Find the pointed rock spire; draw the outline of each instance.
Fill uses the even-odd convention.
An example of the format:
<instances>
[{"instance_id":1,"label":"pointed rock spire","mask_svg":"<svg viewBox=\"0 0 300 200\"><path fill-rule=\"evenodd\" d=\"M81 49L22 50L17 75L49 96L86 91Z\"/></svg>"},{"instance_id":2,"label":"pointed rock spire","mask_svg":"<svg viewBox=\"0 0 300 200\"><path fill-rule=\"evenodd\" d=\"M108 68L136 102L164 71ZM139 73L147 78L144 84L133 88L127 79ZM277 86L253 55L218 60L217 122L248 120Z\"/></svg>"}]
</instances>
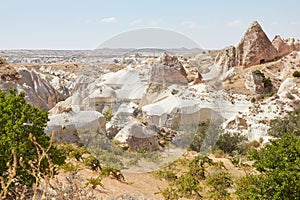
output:
<instances>
[{"instance_id":1,"label":"pointed rock spire","mask_svg":"<svg viewBox=\"0 0 300 200\"><path fill-rule=\"evenodd\" d=\"M277 51L273 46L271 42L265 33L260 25L257 21L253 21L242 38L237 48L238 62L239 65L246 67L263 63L267 61L270 61L276 58L277 54Z\"/></svg>"}]
</instances>

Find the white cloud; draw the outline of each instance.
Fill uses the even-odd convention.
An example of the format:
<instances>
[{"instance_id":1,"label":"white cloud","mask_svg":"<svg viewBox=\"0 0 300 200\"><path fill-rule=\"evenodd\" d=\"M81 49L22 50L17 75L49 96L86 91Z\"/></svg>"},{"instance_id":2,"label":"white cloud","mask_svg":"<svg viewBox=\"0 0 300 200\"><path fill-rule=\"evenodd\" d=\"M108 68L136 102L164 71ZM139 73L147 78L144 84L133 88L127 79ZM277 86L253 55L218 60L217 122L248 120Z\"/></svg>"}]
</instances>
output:
<instances>
[{"instance_id":1,"label":"white cloud","mask_svg":"<svg viewBox=\"0 0 300 200\"><path fill-rule=\"evenodd\" d=\"M151 26L155 26L160 25L158 24L162 21L160 20L151 20L149 24Z\"/></svg>"},{"instance_id":2,"label":"white cloud","mask_svg":"<svg viewBox=\"0 0 300 200\"><path fill-rule=\"evenodd\" d=\"M132 21L128 24L131 26L133 26L141 23L142 21L142 19L136 19Z\"/></svg>"},{"instance_id":3,"label":"white cloud","mask_svg":"<svg viewBox=\"0 0 300 200\"><path fill-rule=\"evenodd\" d=\"M228 23L229 28L230 27L238 27L243 25L243 23L239 20L235 20Z\"/></svg>"},{"instance_id":4,"label":"white cloud","mask_svg":"<svg viewBox=\"0 0 300 200\"><path fill-rule=\"evenodd\" d=\"M105 18L101 19L101 22L108 23L113 23L117 22L117 18L113 17L108 17L110 18Z\"/></svg>"},{"instance_id":5,"label":"white cloud","mask_svg":"<svg viewBox=\"0 0 300 200\"><path fill-rule=\"evenodd\" d=\"M193 21L186 21L182 22L182 25L186 26L191 29L196 29L200 30L203 29L207 29L207 26L202 26Z\"/></svg>"}]
</instances>

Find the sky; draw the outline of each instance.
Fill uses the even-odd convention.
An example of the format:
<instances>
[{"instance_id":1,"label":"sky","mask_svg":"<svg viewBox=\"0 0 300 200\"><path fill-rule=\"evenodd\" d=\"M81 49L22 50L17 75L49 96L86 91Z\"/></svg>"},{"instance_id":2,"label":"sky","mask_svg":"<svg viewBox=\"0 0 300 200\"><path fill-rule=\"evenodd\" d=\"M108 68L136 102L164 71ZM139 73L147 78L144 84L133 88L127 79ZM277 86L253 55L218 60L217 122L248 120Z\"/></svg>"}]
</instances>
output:
<instances>
[{"instance_id":1,"label":"sky","mask_svg":"<svg viewBox=\"0 0 300 200\"><path fill-rule=\"evenodd\" d=\"M299 10L300 0L251 0L247 1L237 0L135 0L31 0L0 0L0 49L94 49L104 42L121 33L137 29L153 27L170 30L182 34L196 42L202 49L220 49L230 45L237 45L250 23L255 20L259 22L271 40L276 35L280 35L284 38L292 37L300 39L300 14Z\"/></svg>"}]
</instances>

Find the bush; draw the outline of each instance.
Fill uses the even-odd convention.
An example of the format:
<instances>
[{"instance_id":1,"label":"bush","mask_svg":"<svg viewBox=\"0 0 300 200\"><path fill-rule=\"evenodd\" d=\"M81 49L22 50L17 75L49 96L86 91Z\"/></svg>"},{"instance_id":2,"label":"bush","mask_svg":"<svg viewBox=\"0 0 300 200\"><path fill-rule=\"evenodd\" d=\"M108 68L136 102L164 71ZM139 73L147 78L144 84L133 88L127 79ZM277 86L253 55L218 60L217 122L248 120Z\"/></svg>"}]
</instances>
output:
<instances>
[{"instance_id":1,"label":"bush","mask_svg":"<svg viewBox=\"0 0 300 200\"><path fill-rule=\"evenodd\" d=\"M111 121L111 120L114 115L112 113L112 108L110 107L108 107L107 112L106 110L103 114L106 119L106 121Z\"/></svg>"},{"instance_id":2,"label":"bush","mask_svg":"<svg viewBox=\"0 0 300 200\"><path fill-rule=\"evenodd\" d=\"M300 72L299 71L295 71L293 74L294 77L300 77Z\"/></svg>"},{"instance_id":3,"label":"bush","mask_svg":"<svg viewBox=\"0 0 300 200\"><path fill-rule=\"evenodd\" d=\"M216 147L214 148L218 149L222 150L222 151L231 155L233 155L236 150L239 154L244 154L245 152L244 144L246 140L246 137L239 134L236 134L224 133L222 134L221 134L217 142L216 143Z\"/></svg>"},{"instance_id":4,"label":"bush","mask_svg":"<svg viewBox=\"0 0 300 200\"><path fill-rule=\"evenodd\" d=\"M213 199L218 199L216 200L222 199L226 199L230 197L228 190L231 186L233 183L232 179L229 173L225 171L224 171L219 170L214 173L208 178L207 183L212 189L210 191L212 200Z\"/></svg>"},{"instance_id":5,"label":"bush","mask_svg":"<svg viewBox=\"0 0 300 200\"><path fill-rule=\"evenodd\" d=\"M27 170L33 170L29 163L38 159L38 150L33 142L33 140L41 146L42 148L47 149L50 144L50 138L44 134L44 129L48 120L48 116L47 112L38 109L26 102L24 93L17 94L16 90L11 90L7 91L0 91L0 158L0 173L6 181L8 176L5 173L8 169L7 163L13 163L13 157L12 150L16 153L18 160L22 158L25 167L17 167L13 186L15 184L31 186L35 181L35 177L28 173ZM55 164L63 164L65 159L64 154L53 146L51 146L48 152L51 160ZM41 160L40 167L40 173L47 173L49 168L49 161L45 157ZM31 133L33 137L29 137Z\"/></svg>"},{"instance_id":6,"label":"bush","mask_svg":"<svg viewBox=\"0 0 300 200\"><path fill-rule=\"evenodd\" d=\"M202 197L200 193L201 190L202 192L202 187L200 183L200 181L204 180L206 177L206 173L205 166L208 165L212 165L213 163L211 159L205 156L205 157L196 156L193 160L189 162L188 167L188 171L184 173L177 177L174 173L167 172L168 177L169 175L171 176L171 180L170 185L169 187L163 190L160 189L160 193L164 196L165 199L177 199L182 198L201 199Z\"/></svg>"},{"instance_id":7,"label":"bush","mask_svg":"<svg viewBox=\"0 0 300 200\"><path fill-rule=\"evenodd\" d=\"M274 140L263 148L259 150L253 150L250 154L250 158L255 161L253 165L260 173L259 175L249 175L241 179L237 184L237 189L236 193L239 197L239 199L299 199L300 195L300 173L299 169L300 163L300 137L295 135L286 133L282 139Z\"/></svg>"},{"instance_id":8,"label":"bush","mask_svg":"<svg viewBox=\"0 0 300 200\"><path fill-rule=\"evenodd\" d=\"M294 134L298 136L300 136L300 107L292 112L289 113L286 117L282 118L278 118L270 121L270 128L268 131L268 135L280 138L288 134Z\"/></svg>"}]
</instances>

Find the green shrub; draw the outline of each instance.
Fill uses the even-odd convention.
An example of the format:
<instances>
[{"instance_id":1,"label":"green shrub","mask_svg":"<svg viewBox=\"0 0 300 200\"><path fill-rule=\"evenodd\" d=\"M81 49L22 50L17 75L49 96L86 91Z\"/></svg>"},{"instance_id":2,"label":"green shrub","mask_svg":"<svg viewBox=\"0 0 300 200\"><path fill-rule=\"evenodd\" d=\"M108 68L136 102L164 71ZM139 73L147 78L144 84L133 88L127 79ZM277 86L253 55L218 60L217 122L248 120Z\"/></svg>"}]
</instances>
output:
<instances>
[{"instance_id":1,"label":"green shrub","mask_svg":"<svg viewBox=\"0 0 300 200\"><path fill-rule=\"evenodd\" d=\"M48 116L47 112L38 109L26 102L24 93L17 94L16 90L10 90L8 91L0 91L0 165L0 173L6 181L7 179L7 174L5 173L8 169L7 163L13 163L13 157L12 150L16 153L18 161L22 157L25 169L22 167L17 167L16 174L14 180L14 184L11 185L17 184L30 186L35 182L35 178L25 170L31 170L29 161L33 162L38 158L37 149L34 145L29 136L31 133L41 147L47 149L50 143L50 138L44 134L44 130L48 120ZM58 150L53 145L48 152L53 163L53 164L64 164L65 156L62 152ZM49 167L48 159L44 158L41 162L40 168L40 172L47 174Z\"/></svg>"},{"instance_id":2,"label":"green shrub","mask_svg":"<svg viewBox=\"0 0 300 200\"><path fill-rule=\"evenodd\" d=\"M111 120L114 115L112 113L112 108L110 107L108 107L107 112L106 110L103 114L106 119L106 121L111 121Z\"/></svg>"},{"instance_id":3,"label":"green shrub","mask_svg":"<svg viewBox=\"0 0 300 200\"><path fill-rule=\"evenodd\" d=\"M228 199L230 196L230 192L229 194L228 189L232 186L233 182L231 177L229 173L223 170L219 170L211 174L207 181L207 183L211 188L211 190L209 191L211 195L210 195L212 199L220 200L223 199Z\"/></svg>"},{"instance_id":4,"label":"green shrub","mask_svg":"<svg viewBox=\"0 0 300 200\"><path fill-rule=\"evenodd\" d=\"M219 149L230 155L234 155L235 152L237 152L240 154L246 153L245 152L245 146L246 137L239 134L222 133L216 143L216 149Z\"/></svg>"},{"instance_id":5,"label":"green shrub","mask_svg":"<svg viewBox=\"0 0 300 200\"><path fill-rule=\"evenodd\" d=\"M165 172L161 175L164 175L171 176L170 186L164 190L160 189L159 189L161 194L163 195L165 199L177 199L182 198L201 199L202 197L203 196L199 193L202 191L202 187L200 183L200 181L205 179L206 177L206 172L205 167L208 165L212 165L213 163L211 159L206 156L203 157L197 156L194 159L189 162L188 167L188 171L184 173L183 173L179 176L177 176L171 172Z\"/></svg>"},{"instance_id":6,"label":"green shrub","mask_svg":"<svg viewBox=\"0 0 300 200\"><path fill-rule=\"evenodd\" d=\"M300 189L299 185L300 185L300 137L293 134L286 133L281 139L276 140L272 140L270 144L259 150L253 150L250 154L250 158L255 161L253 165L260 174L258 175L248 175L237 182L237 188L236 193L239 197L239 199L299 199Z\"/></svg>"},{"instance_id":7,"label":"green shrub","mask_svg":"<svg viewBox=\"0 0 300 200\"><path fill-rule=\"evenodd\" d=\"M179 91L175 89L174 88L171 92L172 95L176 95Z\"/></svg>"},{"instance_id":8,"label":"green shrub","mask_svg":"<svg viewBox=\"0 0 300 200\"><path fill-rule=\"evenodd\" d=\"M177 179L177 176L176 175L173 171L165 169L163 170L159 170L161 171L156 172L156 176L160 178L162 178L168 181L173 181Z\"/></svg>"},{"instance_id":9,"label":"green shrub","mask_svg":"<svg viewBox=\"0 0 300 200\"><path fill-rule=\"evenodd\" d=\"M299 71L295 71L293 74L294 77L300 77L300 72Z\"/></svg>"},{"instance_id":10,"label":"green shrub","mask_svg":"<svg viewBox=\"0 0 300 200\"><path fill-rule=\"evenodd\" d=\"M101 169L100 163L99 160L97 160L94 156L90 155L89 157L85 158L83 163L85 163L83 164L92 170L96 171Z\"/></svg>"}]
</instances>

